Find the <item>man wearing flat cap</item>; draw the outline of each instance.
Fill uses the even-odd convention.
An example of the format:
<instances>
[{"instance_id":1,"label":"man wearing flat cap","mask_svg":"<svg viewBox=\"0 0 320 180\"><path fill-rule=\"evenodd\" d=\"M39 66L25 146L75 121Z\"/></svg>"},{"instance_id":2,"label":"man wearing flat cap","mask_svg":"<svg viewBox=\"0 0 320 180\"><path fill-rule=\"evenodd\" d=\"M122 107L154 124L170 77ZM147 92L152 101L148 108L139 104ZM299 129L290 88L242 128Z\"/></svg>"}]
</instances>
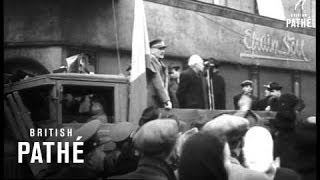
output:
<instances>
[{"instance_id":1,"label":"man wearing flat cap","mask_svg":"<svg viewBox=\"0 0 320 180\"><path fill-rule=\"evenodd\" d=\"M219 137L224 138L227 142L230 149L231 154L226 161L228 172L228 180L265 180L269 179L266 174L262 173L249 169L243 167L240 162L244 161L243 160L242 147L243 149L243 138L245 134L249 128L249 121L242 117L227 114L223 114L206 123L200 131L212 133Z\"/></svg>"},{"instance_id":2,"label":"man wearing flat cap","mask_svg":"<svg viewBox=\"0 0 320 180\"><path fill-rule=\"evenodd\" d=\"M162 39L157 39L155 40L154 40L149 43L150 47L151 55L150 59L147 59L146 63L147 75L148 100L148 107L154 105L155 105L161 108L165 107L166 108L171 109L172 107L172 103L171 103L168 91L168 83L169 81L168 70L166 66L163 62L162 59L164 58L165 48L167 47Z\"/></svg>"},{"instance_id":3,"label":"man wearing flat cap","mask_svg":"<svg viewBox=\"0 0 320 180\"><path fill-rule=\"evenodd\" d=\"M252 94L253 88L253 82L250 80L247 80L243 81L240 85L242 89L242 91L241 93L236 95L235 97L234 95L234 106L236 110L239 110L239 105L238 103L240 99L243 95L245 95L251 98L252 101L251 110L257 110L257 108L258 98L256 97Z\"/></svg>"},{"instance_id":4,"label":"man wearing flat cap","mask_svg":"<svg viewBox=\"0 0 320 180\"><path fill-rule=\"evenodd\" d=\"M136 133L133 138L134 146L138 149L141 154L139 161L138 166L136 170L130 173L118 176L114 176L107 179L124 179L159 180L176 180L172 167L170 165L170 160L174 150L177 139L179 136L179 126L176 120L170 119L155 119L157 120L150 121L143 125Z\"/></svg>"}]
</instances>

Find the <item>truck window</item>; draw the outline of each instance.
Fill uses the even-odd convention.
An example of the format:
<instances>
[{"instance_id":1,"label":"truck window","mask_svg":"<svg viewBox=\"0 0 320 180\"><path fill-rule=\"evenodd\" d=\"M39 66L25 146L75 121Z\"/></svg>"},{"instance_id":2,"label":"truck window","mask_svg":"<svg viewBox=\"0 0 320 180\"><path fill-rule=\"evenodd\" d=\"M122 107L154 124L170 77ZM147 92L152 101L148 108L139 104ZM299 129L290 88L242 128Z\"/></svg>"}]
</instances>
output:
<instances>
[{"instance_id":1,"label":"truck window","mask_svg":"<svg viewBox=\"0 0 320 180\"><path fill-rule=\"evenodd\" d=\"M22 100L27 109L30 111L31 118L34 122L45 121L51 120L50 119L50 92L53 86L40 86L36 87L19 91Z\"/></svg>"},{"instance_id":2,"label":"truck window","mask_svg":"<svg viewBox=\"0 0 320 180\"><path fill-rule=\"evenodd\" d=\"M91 120L95 119L99 119L103 123L109 123L114 122L114 87L96 87L90 86L68 85L63 85L62 104L62 123L85 123Z\"/></svg>"}]
</instances>

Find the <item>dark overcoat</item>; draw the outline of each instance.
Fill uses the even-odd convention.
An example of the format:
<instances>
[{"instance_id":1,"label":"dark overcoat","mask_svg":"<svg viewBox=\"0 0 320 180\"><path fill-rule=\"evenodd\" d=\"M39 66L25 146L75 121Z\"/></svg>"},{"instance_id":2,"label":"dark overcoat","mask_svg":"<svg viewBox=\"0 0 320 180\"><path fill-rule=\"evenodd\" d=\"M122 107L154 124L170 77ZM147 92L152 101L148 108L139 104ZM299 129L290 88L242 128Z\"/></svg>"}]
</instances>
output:
<instances>
[{"instance_id":1,"label":"dark overcoat","mask_svg":"<svg viewBox=\"0 0 320 180\"><path fill-rule=\"evenodd\" d=\"M177 93L178 100L180 104L180 108L201 109L206 109L208 106L208 101L207 86L205 78L200 73L200 75L196 73L193 69L189 68L189 69L182 71L180 75L180 80L178 88Z\"/></svg>"}]
</instances>

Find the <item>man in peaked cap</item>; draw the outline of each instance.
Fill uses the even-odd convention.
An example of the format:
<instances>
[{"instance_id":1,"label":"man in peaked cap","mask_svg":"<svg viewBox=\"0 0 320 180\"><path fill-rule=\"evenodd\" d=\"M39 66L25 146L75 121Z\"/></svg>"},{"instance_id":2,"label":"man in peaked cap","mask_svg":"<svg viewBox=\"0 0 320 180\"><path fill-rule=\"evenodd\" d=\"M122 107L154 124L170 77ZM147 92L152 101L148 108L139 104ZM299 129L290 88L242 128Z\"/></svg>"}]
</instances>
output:
<instances>
[{"instance_id":1,"label":"man in peaked cap","mask_svg":"<svg viewBox=\"0 0 320 180\"><path fill-rule=\"evenodd\" d=\"M151 56L149 60L148 58L146 62L147 76L148 99L148 106L156 105L157 106L161 108L165 107L166 108L171 109L172 107L172 103L171 103L168 91L168 83L169 81L168 70L166 66L163 62L162 60L164 57L165 52L165 48L167 47L162 39L157 39L150 42L150 46Z\"/></svg>"},{"instance_id":2,"label":"man in peaked cap","mask_svg":"<svg viewBox=\"0 0 320 180\"><path fill-rule=\"evenodd\" d=\"M257 108L257 106L258 98L256 97L252 94L253 88L253 82L250 80L244 80L240 85L242 89L242 91L241 93L236 95L233 99L234 99L234 106L237 111L239 108L239 103L238 105L239 100L243 95L247 95L248 96L252 99L252 103L251 108L252 110L256 110Z\"/></svg>"},{"instance_id":3,"label":"man in peaked cap","mask_svg":"<svg viewBox=\"0 0 320 180\"><path fill-rule=\"evenodd\" d=\"M59 164L55 162L55 159L53 159L54 162L44 171L41 172L36 176L41 179L62 179L60 178L69 179L73 179L86 178L90 179L99 177L99 176L103 171L103 160L105 156L101 146L97 146L96 133L98 129L101 124L99 120L93 120L83 125L72 133L72 136L67 136L61 140L63 146L65 142L69 142L70 152L74 142L84 142L83 148L78 148L83 150L83 154L78 155L78 158L84 159L84 163L70 163L66 164L60 163ZM53 139L49 138L45 141L50 141Z\"/></svg>"},{"instance_id":4,"label":"man in peaked cap","mask_svg":"<svg viewBox=\"0 0 320 180\"><path fill-rule=\"evenodd\" d=\"M107 152L104 161L104 168L103 177L108 177L127 173L135 170L137 166L138 161L138 157L133 146L132 142L132 138L135 132L138 128L138 125L130 122L118 122L120 123L111 124L106 128L102 128L97 132L100 136L100 142L103 141L111 142L115 144L115 148L112 150Z\"/></svg>"},{"instance_id":5,"label":"man in peaked cap","mask_svg":"<svg viewBox=\"0 0 320 180\"><path fill-rule=\"evenodd\" d=\"M233 115L223 114L208 122L204 125L201 131L213 133L219 137L224 138L227 142L227 143L230 148L231 156L228 157L226 165L228 170L228 180L265 180L269 179L266 174L251 170L243 167L240 162L243 161L241 155L242 157L243 138L245 134L249 128L249 122L247 119L237 116Z\"/></svg>"}]
</instances>

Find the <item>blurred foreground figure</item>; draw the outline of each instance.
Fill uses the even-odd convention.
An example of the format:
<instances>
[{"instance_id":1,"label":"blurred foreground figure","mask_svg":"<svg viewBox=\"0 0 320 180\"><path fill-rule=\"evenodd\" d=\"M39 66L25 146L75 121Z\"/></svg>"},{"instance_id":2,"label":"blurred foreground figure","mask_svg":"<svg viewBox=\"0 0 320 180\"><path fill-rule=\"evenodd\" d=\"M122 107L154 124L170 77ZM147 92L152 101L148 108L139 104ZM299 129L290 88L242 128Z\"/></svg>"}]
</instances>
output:
<instances>
[{"instance_id":1,"label":"blurred foreground figure","mask_svg":"<svg viewBox=\"0 0 320 180\"><path fill-rule=\"evenodd\" d=\"M179 166L178 171L180 180L204 180L208 179L217 180L228 180L228 176L227 171L225 165L225 156L224 154L225 142L214 135L207 132L201 132L194 135L188 139L185 143L183 147Z\"/></svg>"},{"instance_id":2,"label":"blurred foreground figure","mask_svg":"<svg viewBox=\"0 0 320 180\"><path fill-rule=\"evenodd\" d=\"M223 114L208 122L203 126L202 131L216 134L219 137L226 139L230 148L231 156L228 158L230 163L228 163L228 180L265 180L269 179L266 174L249 169L243 167L241 163L243 162L243 154L242 150L243 146L243 137L249 128L249 122L247 119L237 116L233 115Z\"/></svg>"},{"instance_id":3,"label":"blurred foreground figure","mask_svg":"<svg viewBox=\"0 0 320 180\"><path fill-rule=\"evenodd\" d=\"M272 137L269 131L262 127L256 126L249 129L246 134L244 138L244 145L243 149L244 155L244 163L247 168L254 170L267 174L271 178L275 180L283 180L281 179L290 180L299 180L299 175L294 171L290 169L286 168L279 167L280 165L279 159L273 160L273 142Z\"/></svg>"},{"instance_id":4,"label":"blurred foreground figure","mask_svg":"<svg viewBox=\"0 0 320 180\"><path fill-rule=\"evenodd\" d=\"M134 136L133 139L134 146L138 149L141 154L137 169L133 172L123 175L111 177L107 179L134 179L157 180L176 180L174 173L174 169L170 166L171 164L170 159L174 153L174 149L177 139L179 136L179 127L177 121L172 119L156 119L148 122L141 127Z\"/></svg>"}]
</instances>

